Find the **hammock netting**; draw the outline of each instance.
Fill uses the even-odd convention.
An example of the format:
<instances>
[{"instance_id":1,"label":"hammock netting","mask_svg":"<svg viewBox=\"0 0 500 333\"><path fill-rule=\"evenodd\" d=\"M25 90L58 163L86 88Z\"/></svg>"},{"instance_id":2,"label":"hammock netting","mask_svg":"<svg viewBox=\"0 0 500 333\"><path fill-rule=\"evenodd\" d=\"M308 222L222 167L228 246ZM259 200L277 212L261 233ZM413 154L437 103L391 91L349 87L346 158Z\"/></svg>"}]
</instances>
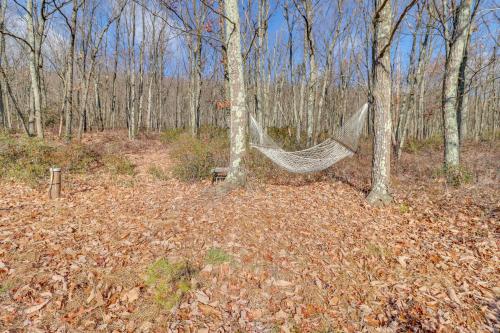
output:
<instances>
[{"instance_id":1,"label":"hammock netting","mask_svg":"<svg viewBox=\"0 0 500 333\"><path fill-rule=\"evenodd\" d=\"M319 144L303 150L297 151L284 151L270 136L266 134L261 125L257 122L253 116L250 116L250 143L252 147L258 150L279 166L293 173L307 173L321 171L331 166L341 160L352 155L357 151L359 139L365 122L368 106L366 103L360 110L355 113L340 127L335 130L333 136Z\"/></svg>"}]
</instances>

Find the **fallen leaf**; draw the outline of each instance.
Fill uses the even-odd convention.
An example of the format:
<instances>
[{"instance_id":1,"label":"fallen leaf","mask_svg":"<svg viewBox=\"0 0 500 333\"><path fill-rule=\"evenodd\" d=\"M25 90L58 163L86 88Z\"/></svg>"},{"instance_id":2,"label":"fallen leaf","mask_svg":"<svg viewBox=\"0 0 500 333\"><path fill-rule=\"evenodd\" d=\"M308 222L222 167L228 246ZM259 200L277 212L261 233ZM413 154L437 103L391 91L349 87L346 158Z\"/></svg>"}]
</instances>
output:
<instances>
[{"instance_id":1,"label":"fallen leaf","mask_svg":"<svg viewBox=\"0 0 500 333\"><path fill-rule=\"evenodd\" d=\"M217 309L209 305L204 304L200 303L198 306L200 310L204 315L213 316L214 316L220 319L222 318L221 312Z\"/></svg>"},{"instance_id":2,"label":"fallen leaf","mask_svg":"<svg viewBox=\"0 0 500 333\"><path fill-rule=\"evenodd\" d=\"M284 288L293 286L293 283L290 282L285 280L276 280L278 281L274 281L273 284L274 285L278 287L282 287Z\"/></svg>"},{"instance_id":3,"label":"fallen leaf","mask_svg":"<svg viewBox=\"0 0 500 333\"><path fill-rule=\"evenodd\" d=\"M138 299L140 294L140 287L135 287L130 290L123 295L122 294L121 300L129 303L132 303Z\"/></svg>"},{"instance_id":4,"label":"fallen leaf","mask_svg":"<svg viewBox=\"0 0 500 333\"><path fill-rule=\"evenodd\" d=\"M50 299L48 299L43 302L39 304L32 306L24 310L25 314L31 314L38 311L43 308L43 307L49 303Z\"/></svg>"}]
</instances>

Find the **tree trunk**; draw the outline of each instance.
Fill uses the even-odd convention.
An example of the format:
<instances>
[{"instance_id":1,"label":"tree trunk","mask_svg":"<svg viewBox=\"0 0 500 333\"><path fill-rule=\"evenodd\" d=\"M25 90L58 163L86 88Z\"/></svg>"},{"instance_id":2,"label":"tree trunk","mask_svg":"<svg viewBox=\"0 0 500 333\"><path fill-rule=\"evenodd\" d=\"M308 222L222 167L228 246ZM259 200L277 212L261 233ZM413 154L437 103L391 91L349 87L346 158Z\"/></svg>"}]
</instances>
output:
<instances>
[{"instance_id":1,"label":"tree trunk","mask_svg":"<svg viewBox=\"0 0 500 333\"><path fill-rule=\"evenodd\" d=\"M392 15L391 1L375 0L374 34L373 45L373 70L372 93L372 100L374 112L374 132L373 155L372 180L372 189L366 200L372 204L387 203L393 200L390 191L390 170L391 148L391 77L390 54L390 39Z\"/></svg>"},{"instance_id":2,"label":"tree trunk","mask_svg":"<svg viewBox=\"0 0 500 333\"><path fill-rule=\"evenodd\" d=\"M314 135L314 130L315 115L314 111L316 104L317 83L318 71L316 66L315 49L315 42L312 28L313 26L313 6L311 0L305 0L305 22L306 20L305 29L305 40L304 42L307 47L310 75L308 85L307 112L307 142L308 146L313 145Z\"/></svg>"},{"instance_id":3,"label":"tree trunk","mask_svg":"<svg viewBox=\"0 0 500 333\"><path fill-rule=\"evenodd\" d=\"M469 20L471 0L463 0L457 9L457 17L455 25L448 48L448 52L445 65L445 70L443 82L442 101L442 110L444 129L444 138L445 146L444 155L445 161L444 163L447 170L456 169L460 163L459 135L458 131L457 108L457 91L460 66L464 53L467 36L467 28Z\"/></svg>"},{"instance_id":4,"label":"tree trunk","mask_svg":"<svg viewBox=\"0 0 500 333\"><path fill-rule=\"evenodd\" d=\"M66 88L67 88L65 96L66 100L65 107L65 120L66 124L65 133L65 140L70 141L72 137L72 129L73 107L73 100L74 78L74 63L76 35L76 29L78 13L78 0L73 0L73 7L71 19L70 34L70 41L68 58L67 63L67 83Z\"/></svg>"},{"instance_id":5,"label":"tree trunk","mask_svg":"<svg viewBox=\"0 0 500 333\"><path fill-rule=\"evenodd\" d=\"M333 53L337 40L339 34L342 21L343 9L343 0L338 2L338 9L339 11L337 23L330 42L328 48L323 80L321 86L320 94L318 103L317 128L314 141L316 144L321 134L321 129L322 119L323 110L328 88L328 85L333 65Z\"/></svg>"},{"instance_id":6,"label":"tree trunk","mask_svg":"<svg viewBox=\"0 0 500 333\"><path fill-rule=\"evenodd\" d=\"M0 63L0 77L5 84L6 85L2 87L5 88L10 98L11 98L14 109L15 109L22 126L24 131L27 135L32 135L33 132L32 132L30 128L30 123L32 127L32 123L33 124L30 119L30 122L27 126L26 121L24 115L23 115L19 106L16 98L13 92L7 79L7 77L2 63ZM31 117L32 113L30 113Z\"/></svg>"},{"instance_id":7,"label":"tree trunk","mask_svg":"<svg viewBox=\"0 0 500 333\"><path fill-rule=\"evenodd\" d=\"M228 49L228 68L230 84L231 120L231 139L229 172L225 182L233 186L243 186L246 181L246 175L242 164L246 151L246 122L247 120L245 84L243 72L243 61L241 51L240 20L237 0L225 0L226 26L226 34Z\"/></svg>"},{"instance_id":8,"label":"tree trunk","mask_svg":"<svg viewBox=\"0 0 500 333\"><path fill-rule=\"evenodd\" d=\"M222 60L224 80L222 98L225 106L230 99L230 88L228 68L227 44L225 27L224 23L224 19L221 14L219 23L220 25L220 34L221 46ZM225 109L221 112L223 116L223 122L225 127L227 126L226 111ZM224 0L218 0L219 6L222 14L224 11Z\"/></svg>"},{"instance_id":9,"label":"tree trunk","mask_svg":"<svg viewBox=\"0 0 500 333\"><path fill-rule=\"evenodd\" d=\"M416 26L413 35L411 53L410 51L409 66L410 66L407 78L407 82L409 86L409 91L399 114L395 139L395 153L396 159L400 158L407 134L408 126L411 114L416 115L415 105L416 107L415 98L417 94L418 84L418 75L425 57L425 51L427 46L430 30L430 25L427 26L425 35L420 46L418 61L415 63L417 35L421 24L424 6L422 6L418 13Z\"/></svg>"},{"instance_id":10,"label":"tree trunk","mask_svg":"<svg viewBox=\"0 0 500 333\"><path fill-rule=\"evenodd\" d=\"M0 74L0 98L1 102L0 107L2 110L2 121L4 126L10 129L12 128L12 123L9 106L8 99L7 81L5 76ZM5 52L5 36L2 34L0 34L0 66L7 66L7 60ZM5 26L5 16L7 4L7 0L2 0L0 7L0 30L4 31L3 30Z\"/></svg>"},{"instance_id":11,"label":"tree trunk","mask_svg":"<svg viewBox=\"0 0 500 333\"><path fill-rule=\"evenodd\" d=\"M150 81L148 87L148 93L147 112L147 120L146 118L147 123L146 125L147 131L150 131L152 126L152 106L153 90L154 74L153 76L151 72L150 75Z\"/></svg>"},{"instance_id":12,"label":"tree trunk","mask_svg":"<svg viewBox=\"0 0 500 333\"><path fill-rule=\"evenodd\" d=\"M130 83L130 105L129 128L129 139L134 141L136 134L136 76L135 71L136 73L135 46L136 19L135 2L132 2L132 17L131 28L132 30L129 44L130 62L130 76L131 74Z\"/></svg>"},{"instance_id":13,"label":"tree trunk","mask_svg":"<svg viewBox=\"0 0 500 333\"><path fill-rule=\"evenodd\" d=\"M120 25L121 17L118 17L116 24L116 29L115 36L116 34L115 44L115 48L113 64L112 86L111 91L112 91L111 102L111 115L112 129L115 125L115 119L117 111L117 106L116 85L118 66L119 55L120 35Z\"/></svg>"},{"instance_id":14,"label":"tree trunk","mask_svg":"<svg viewBox=\"0 0 500 333\"><path fill-rule=\"evenodd\" d=\"M28 130L29 136L34 136L36 132L35 127L35 109L33 95L33 91L34 90L30 89L29 101L29 105L28 124Z\"/></svg>"},{"instance_id":15,"label":"tree trunk","mask_svg":"<svg viewBox=\"0 0 500 333\"><path fill-rule=\"evenodd\" d=\"M458 82L457 111L458 118L459 136L460 146L465 139L467 135L468 107L469 107L468 102L469 93L466 89L466 85L468 81L468 75L469 71L467 70L468 56L468 50L470 38L471 26L469 22L466 31L466 39L463 56L460 65Z\"/></svg>"},{"instance_id":16,"label":"tree trunk","mask_svg":"<svg viewBox=\"0 0 500 333\"><path fill-rule=\"evenodd\" d=\"M38 137L42 138L44 137L41 111L42 105L40 68L39 63L40 59L41 45L38 45L42 38L38 38L38 27L35 27L35 16L36 14L33 8L33 0L27 0L26 9L27 7L27 30L28 42L30 46L29 51L29 65L31 81L31 86L33 97L33 105L34 111L36 132ZM36 24L42 24L41 22Z\"/></svg>"},{"instance_id":17,"label":"tree trunk","mask_svg":"<svg viewBox=\"0 0 500 333\"><path fill-rule=\"evenodd\" d=\"M144 61L145 45L146 37L145 14L145 9L146 5L145 5L144 0L141 5L141 11L142 31L142 35L140 47L139 60L139 101L138 114L138 131L142 128L143 124L144 106L144 77L145 73L144 66Z\"/></svg>"},{"instance_id":18,"label":"tree trunk","mask_svg":"<svg viewBox=\"0 0 500 333\"><path fill-rule=\"evenodd\" d=\"M94 79L94 91L96 115L98 119L98 128L100 132L104 131L105 126L103 113L102 110L101 100L100 93L100 80L98 75L96 75Z\"/></svg>"},{"instance_id":19,"label":"tree trunk","mask_svg":"<svg viewBox=\"0 0 500 333\"><path fill-rule=\"evenodd\" d=\"M300 69L300 84L299 97L298 120L297 127L298 135L300 136L302 131L302 120L304 115L304 111L306 95L306 74L307 76L305 62L301 64ZM298 143L300 144L300 137Z\"/></svg>"}]
</instances>

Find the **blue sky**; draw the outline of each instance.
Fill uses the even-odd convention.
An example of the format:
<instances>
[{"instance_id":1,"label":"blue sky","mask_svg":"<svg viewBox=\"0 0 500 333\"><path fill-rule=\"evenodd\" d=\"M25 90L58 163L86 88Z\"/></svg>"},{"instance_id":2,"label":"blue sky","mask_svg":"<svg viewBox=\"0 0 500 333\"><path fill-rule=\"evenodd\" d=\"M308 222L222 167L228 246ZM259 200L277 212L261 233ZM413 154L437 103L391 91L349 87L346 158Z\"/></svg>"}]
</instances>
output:
<instances>
[{"instance_id":1,"label":"blue sky","mask_svg":"<svg viewBox=\"0 0 500 333\"><path fill-rule=\"evenodd\" d=\"M474 51L490 52L496 38L500 35L499 26L500 6L497 0L483 0L476 20L481 23L479 30L474 33L472 41L475 46ZM330 0L315 1L314 13L315 15L314 30L317 52L317 61L320 67L324 65L326 46L331 32L334 26L333 19L338 17L336 5L336 1ZM364 43L364 34L371 28L371 8L365 9L369 12L363 12L363 7L356 2L345 0L344 12L342 16L343 26L353 19L353 25L359 27L349 32L348 49L353 49L357 55L362 54L366 51ZM270 0L269 41L270 57L274 56L272 52L279 40L278 57L282 62L286 62L286 44L288 36L283 10L283 0ZM415 6L401 25L392 47L393 51L393 62L400 61L400 66L404 69L408 64L409 55L411 46L411 33L414 26L414 20ZM168 65L166 70L172 74L178 70L180 64L183 68L186 60L186 55L183 37L176 37L179 32L171 29L169 41L170 56L176 59L169 69ZM67 35L67 28L61 19L51 20L48 29L48 45L52 53L58 48L64 48L64 40ZM21 35L25 33L24 10L15 4L13 0L9 0L8 24ZM294 46L294 64L302 63L303 51L303 21L301 17L295 17ZM99 21L103 24L108 18L111 11L109 3L103 1L99 3L98 14ZM442 39L438 35L434 43L434 54L443 53L443 44ZM116 31L114 25L110 30L108 37L110 41L107 54L112 54L113 48L112 44ZM140 42L142 25L140 12L137 16L137 42ZM257 15L257 0L251 0L253 17ZM402 8L408 1L403 1L395 11L395 17L399 16ZM335 51L335 62L346 60L340 57L339 47ZM250 0L241 0L241 10L248 4ZM64 10L69 16L71 7L67 6ZM291 12L295 12L293 2L290 3ZM148 7L153 8L153 2L149 1ZM213 57L213 50L209 50L209 56ZM242 11L242 24L245 19Z\"/></svg>"}]
</instances>

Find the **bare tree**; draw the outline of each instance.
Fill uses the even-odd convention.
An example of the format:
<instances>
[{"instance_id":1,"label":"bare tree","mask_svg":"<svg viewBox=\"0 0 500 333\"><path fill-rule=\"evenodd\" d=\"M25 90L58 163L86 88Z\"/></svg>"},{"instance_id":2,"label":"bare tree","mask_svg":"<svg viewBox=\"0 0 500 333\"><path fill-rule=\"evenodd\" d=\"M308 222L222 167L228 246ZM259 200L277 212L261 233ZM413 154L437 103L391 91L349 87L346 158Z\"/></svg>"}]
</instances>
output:
<instances>
[{"instance_id":1,"label":"bare tree","mask_svg":"<svg viewBox=\"0 0 500 333\"><path fill-rule=\"evenodd\" d=\"M444 29L444 35L446 39L447 50L444 74L442 96L442 110L444 129L444 134L445 148L444 152L445 160L445 167L450 171L459 167L460 163L460 150L457 113L457 108L458 80L460 69L460 65L462 61L466 45L468 27L470 23L470 14L471 0L463 0L454 8L452 8L453 16L453 24L450 29L446 27L447 22L442 22Z\"/></svg>"},{"instance_id":2,"label":"bare tree","mask_svg":"<svg viewBox=\"0 0 500 333\"><path fill-rule=\"evenodd\" d=\"M95 39L92 40L91 33L89 30L87 33L87 42L92 44L84 47L85 50L82 61L82 76L83 80L82 87L82 99L79 110L80 119L78 135L78 139L81 140L86 125L87 117L87 108L90 92L90 84L97 60L97 55L100 49L103 39L111 25L120 17L125 7L125 3L118 3L116 8L113 8L113 11L107 21L102 28L95 33ZM91 9L91 13L90 22L94 21L93 20L96 7Z\"/></svg>"},{"instance_id":3,"label":"bare tree","mask_svg":"<svg viewBox=\"0 0 500 333\"><path fill-rule=\"evenodd\" d=\"M399 112L395 136L394 149L395 157L399 160L407 134L410 118L415 106L415 100L417 85L417 72L423 59L424 53L429 36L430 25L427 26L426 32L421 44L422 45L417 45L418 35L421 27L425 5L425 3L420 3L417 13L416 21L412 36L412 43L409 60L409 69L406 79L406 83L408 87L408 93ZM417 47L419 50L418 60L416 61Z\"/></svg>"},{"instance_id":4,"label":"bare tree","mask_svg":"<svg viewBox=\"0 0 500 333\"><path fill-rule=\"evenodd\" d=\"M12 128L12 123L8 101L7 82L3 75L0 75L0 120L3 126L8 128ZM0 7L0 31L5 31L5 17L7 5L7 0L2 0ZM0 33L0 66L4 66L6 62L5 47L5 35Z\"/></svg>"},{"instance_id":5,"label":"bare tree","mask_svg":"<svg viewBox=\"0 0 500 333\"><path fill-rule=\"evenodd\" d=\"M321 133L321 127L323 111L324 106L330 77L333 66L333 53L338 40L343 20L343 12L344 0L337 0L337 8L338 12L335 25L331 34L330 39L328 46L326 58L326 62L320 92L318 106L318 112L316 126L317 129L315 134L314 143L317 143L319 136Z\"/></svg>"},{"instance_id":6,"label":"bare tree","mask_svg":"<svg viewBox=\"0 0 500 333\"><path fill-rule=\"evenodd\" d=\"M315 110L317 99L317 95L318 71L316 61L316 53L315 38L313 32L314 16L313 12L314 12L312 0L301 0L300 4L297 0L294 0L295 5L304 21L304 58L307 55L309 66L309 77L307 85L307 144L310 145L313 143L314 135Z\"/></svg>"},{"instance_id":7,"label":"bare tree","mask_svg":"<svg viewBox=\"0 0 500 333\"><path fill-rule=\"evenodd\" d=\"M65 128L65 137L66 141L70 141L72 137L73 102L74 86L74 75L75 53L75 48L77 29L77 25L78 13L85 0L77 1L79 0L72 0L72 8L70 19L58 5L57 9L64 19L69 31L69 43L66 66L65 90L64 99L64 110L66 127Z\"/></svg>"},{"instance_id":8,"label":"bare tree","mask_svg":"<svg viewBox=\"0 0 500 333\"><path fill-rule=\"evenodd\" d=\"M375 18L377 34L365 23L373 13L372 5L353 4L340 0L286 0L282 1L255 0L240 3L241 62L245 79L246 110L255 110L257 120L266 128L277 128L301 145L305 136L309 145L318 142L327 129L331 134L373 90L373 99L364 133L370 135L377 129L376 150L386 146L380 127L391 113L395 126L392 140L395 157L402 156L405 141L443 136L443 75L446 69L447 80L457 82L453 112L460 142L468 131L476 140L494 137L498 115L498 61L493 48L499 42L490 27L496 16L477 0L472 0L466 26L467 34L463 53L454 50L462 1L421 0L414 12L410 10L417 1L378 1ZM76 128L79 134L87 131L127 127L132 138L143 128L161 131L171 127L187 129L195 135L202 125L227 127L226 115L213 109L238 108L230 94L229 63L227 36L234 36L214 22L218 19L233 30L233 25L225 19L224 0L75 0L15 1L1 0L4 19L0 23L0 105L0 125L19 130L25 128L34 135L42 133L35 125L52 126L58 118L60 131L68 141ZM374 174L382 174L382 182L389 192L388 154L376 157ZM403 11L387 33L381 14L390 6L394 13ZM110 28L105 23L113 17L108 10L121 4L127 8L125 15L119 15ZM459 70L455 80L450 78L452 60L447 60L452 53L458 55ZM283 15L283 30L269 23L278 15ZM388 55L396 53L392 78ZM390 112L386 112L388 91L393 91ZM412 18L400 23L409 10ZM25 20L12 19L11 11ZM62 26L67 30L62 33L53 27ZM445 36L446 44L437 39L439 35ZM381 109L383 116L373 120ZM408 53L408 61L400 59Z\"/></svg>"},{"instance_id":9,"label":"bare tree","mask_svg":"<svg viewBox=\"0 0 500 333\"><path fill-rule=\"evenodd\" d=\"M27 37L29 52L29 64L31 79L31 86L32 90L36 132L38 137L44 138L42 116L42 80L41 73L43 65L42 62L42 41L45 31L48 14L47 13L47 2L43 0L40 2L32 0L27 0L26 7Z\"/></svg>"}]
</instances>

